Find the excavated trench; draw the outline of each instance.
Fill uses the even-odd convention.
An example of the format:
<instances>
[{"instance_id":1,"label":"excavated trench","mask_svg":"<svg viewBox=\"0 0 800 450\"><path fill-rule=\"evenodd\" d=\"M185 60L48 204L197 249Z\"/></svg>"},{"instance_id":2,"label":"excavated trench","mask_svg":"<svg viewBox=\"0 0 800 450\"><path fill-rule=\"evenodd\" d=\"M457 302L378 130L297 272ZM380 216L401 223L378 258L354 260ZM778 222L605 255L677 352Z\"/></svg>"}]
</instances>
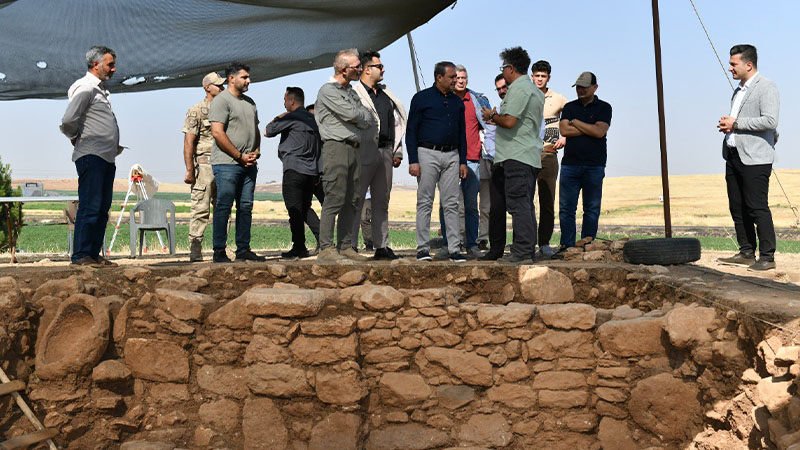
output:
<instances>
[{"instance_id":1,"label":"excavated trench","mask_svg":"<svg viewBox=\"0 0 800 450\"><path fill-rule=\"evenodd\" d=\"M755 318L708 303L721 293L691 278L671 276L671 269L638 267L623 264L575 262L519 267L490 264L377 264L330 266L299 262L286 264L136 266L96 270L17 269L0 279L0 358L9 377L27 382L26 398L45 425L59 430L59 447L82 449L338 449L399 450L461 448L484 449L797 449L800 441L800 399L797 392L799 338ZM0 441L34 431L9 398L0 398Z\"/></svg>"}]
</instances>

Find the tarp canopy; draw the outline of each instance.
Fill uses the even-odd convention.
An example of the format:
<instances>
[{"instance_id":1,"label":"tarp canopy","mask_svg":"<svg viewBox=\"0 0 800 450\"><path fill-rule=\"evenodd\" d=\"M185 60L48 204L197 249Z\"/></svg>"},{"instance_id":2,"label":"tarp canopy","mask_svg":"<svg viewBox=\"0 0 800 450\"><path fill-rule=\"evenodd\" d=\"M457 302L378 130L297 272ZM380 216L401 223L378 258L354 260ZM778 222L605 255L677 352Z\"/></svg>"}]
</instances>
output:
<instances>
[{"instance_id":1,"label":"tarp canopy","mask_svg":"<svg viewBox=\"0 0 800 450\"><path fill-rule=\"evenodd\" d=\"M344 48L379 50L430 19L455 0L343 0L339 1L285 0L59 0L0 0L0 42L4 43L0 56L0 100L65 97L70 84L86 72L85 53L93 45L106 45L117 53L117 72L108 85L113 92L139 91L199 85L203 76L212 70L221 71L231 61L241 61L251 66L253 81L262 81L294 73L331 66L335 53Z\"/></svg>"}]
</instances>

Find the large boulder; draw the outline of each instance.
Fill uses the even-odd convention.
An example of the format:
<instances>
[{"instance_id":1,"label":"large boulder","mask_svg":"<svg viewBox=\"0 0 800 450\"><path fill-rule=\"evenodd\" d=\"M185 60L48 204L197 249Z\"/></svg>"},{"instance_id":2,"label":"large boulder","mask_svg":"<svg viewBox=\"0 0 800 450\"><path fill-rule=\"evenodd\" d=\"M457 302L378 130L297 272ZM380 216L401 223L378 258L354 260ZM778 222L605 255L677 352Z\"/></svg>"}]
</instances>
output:
<instances>
[{"instance_id":1,"label":"large boulder","mask_svg":"<svg viewBox=\"0 0 800 450\"><path fill-rule=\"evenodd\" d=\"M641 356L666 353L666 349L662 343L662 323L661 318L653 317L642 317L629 320L612 320L601 325L597 330L598 340L603 349L616 356L622 357Z\"/></svg>"},{"instance_id":2,"label":"large boulder","mask_svg":"<svg viewBox=\"0 0 800 450\"><path fill-rule=\"evenodd\" d=\"M36 374L43 379L59 379L68 374L88 374L100 360L108 345L110 329L110 315L107 306L95 297L84 294L74 294L61 304L44 334L36 352Z\"/></svg>"},{"instance_id":3,"label":"large boulder","mask_svg":"<svg viewBox=\"0 0 800 450\"><path fill-rule=\"evenodd\" d=\"M663 319L663 329L667 332L669 339L673 346L684 349L691 348L711 342L713 339L709 332L713 327L716 316L716 312L713 308L703 307L696 307L678 306L669 311Z\"/></svg>"},{"instance_id":4,"label":"large boulder","mask_svg":"<svg viewBox=\"0 0 800 450\"><path fill-rule=\"evenodd\" d=\"M124 349L125 362L135 377L151 381L170 382L188 382L189 373L188 354L179 345L173 342L152 339L132 338L126 341Z\"/></svg>"},{"instance_id":5,"label":"large boulder","mask_svg":"<svg viewBox=\"0 0 800 450\"><path fill-rule=\"evenodd\" d=\"M639 381L632 391L628 404L631 416L636 423L646 430L670 440L682 440L693 437L698 430L702 422L701 418L702 408L698 400L698 389L692 384L684 382L668 373L663 373Z\"/></svg>"},{"instance_id":6,"label":"large boulder","mask_svg":"<svg viewBox=\"0 0 800 450\"><path fill-rule=\"evenodd\" d=\"M530 303L540 304L563 303L568 303L574 300L574 292L572 284L569 277L555 270L541 266L524 266L519 269L519 279L520 289L524 298Z\"/></svg>"}]
</instances>

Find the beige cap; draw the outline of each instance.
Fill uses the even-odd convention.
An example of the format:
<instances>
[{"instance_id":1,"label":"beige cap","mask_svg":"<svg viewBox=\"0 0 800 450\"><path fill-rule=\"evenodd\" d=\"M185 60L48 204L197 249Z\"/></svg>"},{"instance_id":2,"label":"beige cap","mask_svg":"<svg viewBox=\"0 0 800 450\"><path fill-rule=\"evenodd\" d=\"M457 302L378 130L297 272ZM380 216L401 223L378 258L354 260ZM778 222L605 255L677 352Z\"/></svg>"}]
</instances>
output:
<instances>
[{"instance_id":1,"label":"beige cap","mask_svg":"<svg viewBox=\"0 0 800 450\"><path fill-rule=\"evenodd\" d=\"M210 85L215 85L220 86L225 83L225 79L220 76L215 72L211 72L204 77L202 83L203 87Z\"/></svg>"},{"instance_id":2,"label":"beige cap","mask_svg":"<svg viewBox=\"0 0 800 450\"><path fill-rule=\"evenodd\" d=\"M597 84L597 80L595 75L592 72L586 71L580 74L576 81L572 86L573 87L577 86L584 87L589 87Z\"/></svg>"}]
</instances>

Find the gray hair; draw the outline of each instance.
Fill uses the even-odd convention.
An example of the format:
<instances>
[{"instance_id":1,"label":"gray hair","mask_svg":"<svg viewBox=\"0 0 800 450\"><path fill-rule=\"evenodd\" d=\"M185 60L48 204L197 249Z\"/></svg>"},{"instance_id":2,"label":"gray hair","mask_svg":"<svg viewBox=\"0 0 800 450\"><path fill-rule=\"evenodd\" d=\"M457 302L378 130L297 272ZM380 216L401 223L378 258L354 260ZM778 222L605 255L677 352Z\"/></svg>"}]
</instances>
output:
<instances>
[{"instance_id":1,"label":"gray hair","mask_svg":"<svg viewBox=\"0 0 800 450\"><path fill-rule=\"evenodd\" d=\"M338 52L334 60L333 66L336 74L340 73L347 67L348 63L348 57L353 56L358 59L360 54L356 48L350 48Z\"/></svg>"},{"instance_id":2,"label":"gray hair","mask_svg":"<svg viewBox=\"0 0 800 450\"><path fill-rule=\"evenodd\" d=\"M102 61L104 55L109 53L112 57L116 58L115 52L110 48L103 46L93 46L87 51L86 56L86 63L88 68L91 69L93 66L94 62L98 62Z\"/></svg>"},{"instance_id":3,"label":"gray hair","mask_svg":"<svg viewBox=\"0 0 800 450\"><path fill-rule=\"evenodd\" d=\"M455 66L455 71L458 72L463 72L466 74L467 74L467 70L463 65L459 64Z\"/></svg>"}]
</instances>

